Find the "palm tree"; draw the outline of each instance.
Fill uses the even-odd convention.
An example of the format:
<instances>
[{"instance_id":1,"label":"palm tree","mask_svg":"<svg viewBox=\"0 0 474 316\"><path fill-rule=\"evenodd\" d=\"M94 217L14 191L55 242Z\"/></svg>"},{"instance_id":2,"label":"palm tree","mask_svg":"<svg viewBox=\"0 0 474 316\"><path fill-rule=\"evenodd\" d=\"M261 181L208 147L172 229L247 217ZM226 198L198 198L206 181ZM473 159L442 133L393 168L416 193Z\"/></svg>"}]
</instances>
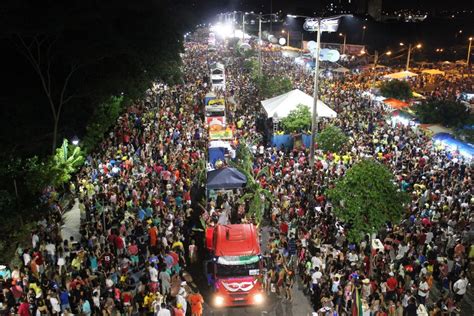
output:
<instances>
[{"instance_id":1,"label":"palm tree","mask_svg":"<svg viewBox=\"0 0 474 316\"><path fill-rule=\"evenodd\" d=\"M263 176L269 176L269 170L267 166L263 168L256 174L254 173L253 166L253 161L254 157L247 145L244 138L237 149L236 157L237 157L235 162L230 161L230 164L244 174L248 180L245 189L245 194L238 201L242 202L250 200L248 214L256 220L257 224L260 224L263 218L265 208L270 206L270 204L273 200L273 194L268 190L263 188L258 180Z\"/></svg>"}]
</instances>

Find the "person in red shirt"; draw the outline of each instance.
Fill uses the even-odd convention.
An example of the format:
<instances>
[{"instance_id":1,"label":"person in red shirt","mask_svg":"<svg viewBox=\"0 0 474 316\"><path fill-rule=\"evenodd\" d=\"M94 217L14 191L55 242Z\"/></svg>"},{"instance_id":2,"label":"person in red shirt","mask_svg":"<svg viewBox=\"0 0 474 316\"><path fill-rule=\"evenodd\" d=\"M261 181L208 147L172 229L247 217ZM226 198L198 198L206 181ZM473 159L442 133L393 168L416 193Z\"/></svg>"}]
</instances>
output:
<instances>
[{"instance_id":1,"label":"person in red shirt","mask_svg":"<svg viewBox=\"0 0 474 316\"><path fill-rule=\"evenodd\" d=\"M389 300L396 300L396 297L395 292L398 286L398 282L396 278L395 277L393 272L389 272L389 277L386 282L387 286L387 290L386 299Z\"/></svg>"},{"instance_id":2,"label":"person in red shirt","mask_svg":"<svg viewBox=\"0 0 474 316\"><path fill-rule=\"evenodd\" d=\"M28 302L24 301L20 304L18 311L18 315L23 316L31 316Z\"/></svg>"},{"instance_id":3,"label":"person in red shirt","mask_svg":"<svg viewBox=\"0 0 474 316\"><path fill-rule=\"evenodd\" d=\"M286 236L288 232L289 227L287 223L284 221L283 220L280 224L280 233L285 235Z\"/></svg>"}]
</instances>

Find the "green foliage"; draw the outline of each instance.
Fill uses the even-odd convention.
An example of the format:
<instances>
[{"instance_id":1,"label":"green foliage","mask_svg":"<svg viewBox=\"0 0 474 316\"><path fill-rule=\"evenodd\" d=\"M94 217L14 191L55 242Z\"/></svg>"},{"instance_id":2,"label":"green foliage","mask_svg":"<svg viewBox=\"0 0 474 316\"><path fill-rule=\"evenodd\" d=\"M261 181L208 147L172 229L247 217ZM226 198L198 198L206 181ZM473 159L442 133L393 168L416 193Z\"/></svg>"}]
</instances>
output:
<instances>
[{"instance_id":1,"label":"green foliage","mask_svg":"<svg viewBox=\"0 0 474 316\"><path fill-rule=\"evenodd\" d=\"M104 135L116 122L118 118L122 112L124 108L124 100L123 95L119 97L111 97L105 102L98 106L93 114L90 119L88 124L86 128L86 133L83 140L83 147L87 152L92 150L102 139Z\"/></svg>"},{"instance_id":2,"label":"green foliage","mask_svg":"<svg viewBox=\"0 0 474 316\"><path fill-rule=\"evenodd\" d=\"M457 129L454 134L456 137L464 141L469 143L474 144L474 129Z\"/></svg>"},{"instance_id":3,"label":"green foliage","mask_svg":"<svg viewBox=\"0 0 474 316\"><path fill-rule=\"evenodd\" d=\"M335 215L349 225L348 239L353 242L357 242L364 238L365 234L375 232L389 221L394 222L399 221L403 213L404 203L408 203L408 197L405 193L400 191L397 185L395 184L393 175L387 167L373 160L362 160L350 168L343 177L336 182L335 187L329 190L328 195L333 204Z\"/></svg>"},{"instance_id":4,"label":"green foliage","mask_svg":"<svg viewBox=\"0 0 474 316\"><path fill-rule=\"evenodd\" d=\"M54 176L53 180L51 184L55 187L58 187L68 182L71 178L74 173L81 167L84 162L84 157L79 146L70 146L67 140L64 139L61 147L57 149L55 154L50 160L49 165L51 172Z\"/></svg>"},{"instance_id":5,"label":"green foliage","mask_svg":"<svg viewBox=\"0 0 474 316\"><path fill-rule=\"evenodd\" d=\"M474 121L474 117L462 103L448 100L430 99L418 105L416 105L414 109L418 117L422 123L427 123L434 124L438 123L448 127L455 127L469 123Z\"/></svg>"},{"instance_id":6,"label":"green foliage","mask_svg":"<svg viewBox=\"0 0 474 316\"><path fill-rule=\"evenodd\" d=\"M390 98L394 98L402 100L406 100L412 97L412 91L410 86L407 81L393 80L389 80L391 81L386 81L381 84L380 88L381 94L385 97Z\"/></svg>"},{"instance_id":7,"label":"green foliage","mask_svg":"<svg viewBox=\"0 0 474 316\"><path fill-rule=\"evenodd\" d=\"M286 133L292 133L306 131L311 128L311 113L308 106L301 104L299 104L295 110L290 111L289 115L281 120L281 124L283 128Z\"/></svg>"},{"instance_id":8,"label":"green foliage","mask_svg":"<svg viewBox=\"0 0 474 316\"><path fill-rule=\"evenodd\" d=\"M289 92L293 89L293 85L291 80L287 77L270 77L265 75L257 78L255 80L261 96L263 98L269 98Z\"/></svg>"},{"instance_id":9,"label":"green foliage","mask_svg":"<svg viewBox=\"0 0 474 316\"><path fill-rule=\"evenodd\" d=\"M236 156L236 162L231 162L231 165L236 168L246 176L247 182L245 189L245 194L238 200L242 202L250 200L249 208L247 213L252 217L254 217L258 225L263 219L265 209L269 207L274 198L270 191L262 187L259 181L260 177L265 176L268 178L270 175L268 167L265 167L256 174L254 173L253 166L253 155L250 150L245 139L243 139L237 149Z\"/></svg>"},{"instance_id":10,"label":"green foliage","mask_svg":"<svg viewBox=\"0 0 474 316\"><path fill-rule=\"evenodd\" d=\"M344 145L348 142L348 138L341 129L332 125L325 128L316 136L316 140L318 147L327 152L340 152Z\"/></svg>"},{"instance_id":11,"label":"green foliage","mask_svg":"<svg viewBox=\"0 0 474 316\"><path fill-rule=\"evenodd\" d=\"M252 58L250 59L246 59L243 64L244 71L245 71L250 74L250 77L254 79L256 79L258 76L259 65L258 64L258 60Z\"/></svg>"}]
</instances>

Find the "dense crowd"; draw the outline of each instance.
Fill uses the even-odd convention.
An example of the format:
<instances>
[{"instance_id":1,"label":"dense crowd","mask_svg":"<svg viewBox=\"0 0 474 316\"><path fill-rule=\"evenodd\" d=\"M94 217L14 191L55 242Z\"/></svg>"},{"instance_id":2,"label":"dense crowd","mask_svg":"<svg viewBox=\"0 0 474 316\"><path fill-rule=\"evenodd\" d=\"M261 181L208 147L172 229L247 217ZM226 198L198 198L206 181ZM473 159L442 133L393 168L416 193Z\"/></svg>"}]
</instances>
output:
<instances>
[{"instance_id":1,"label":"dense crowd","mask_svg":"<svg viewBox=\"0 0 474 316\"><path fill-rule=\"evenodd\" d=\"M203 129L202 98L207 91L204 75L206 63L203 47L193 46L188 48L183 59L185 79L183 84L170 87L158 83L148 91L146 98L138 101L119 118L115 127L104 139L97 151L88 156L82 169L70 184L69 194L73 199L65 208L80 208L80 234L63 241L61 231L61 217L63 210L54 191L45 196L50 202L50 211L31 234L31 242L28 247L18 246L17 253L20 264L4 271L0 279L1 295L0 300L5 314L16 312L21 315L59 315L68 313L86 315L130 315L135 312L164 316L171 315L202 315L203 299L185 268L197 258L197 247L194 239L191 202L196 176L200 171L199 162L204 156L207 136Z\"/></svg>"},{"instance_id":2,"label":"dense crowd","mask_svg":"<svg viewBox=\"0 0 474 316\"><path fill-rule=\"evenodd\" d=\"M270 168L272 176L261 183L277 198L271 209L271 219L274 229L268 257L267 289L290 299L296 270L300 274L311 297L314 309L324 315L328 312L349 313L354 302L356 289L361 293L366 315L419 315L428 310L431 315L448 315L459 313L462 299L467 290L468 276L474 255L470 232L472 219L471 211L473 200L470 164L459 157L454 157L433 147L430 141L420 130L401 125L394 126L387 122L387 114L382 107L374 108L362 92L371 86L371 76L354 74L331 80L323 80L321 91L323 100L338 112L338 117L329 123L339 126L350 138L350 143L339 153L316 151L316 173L311 173L306 150L287 150L270 147L256 156L255 169ZM373 237L382 241L383 248L373 250L368 237L358 245L347 241L345 226L331 212L332 206L325 193L355 162L366 158L376 159L392 170L401 190L410 193L411 202L404 219L401 223L388 223ZM271 56L265 65L265 71L271 76L287 75L292 79L294 86L310 94L312 90L312 79L288 59ZM436 80L436 87L433 96L455 98L462 87L472 84L469 78L440 78ZM435 299L429 298L432 292L439 293ZM326 121L320 124L320 129L330 122ZM413 81L418 84L424 77ZM431 291L434 286L438 291Z\"/></svg>"},{"instance_id":3,"label":"dense crowd","mask_svg":"<svg viewBox=\"0 0 474 316\"><path fill-rule=\"evenodd\" d=\"M227 91L229 122L236 125L235 135L239 139L257 139L261 142L253 147L255 171L269 167L270 175L257 180L276 197L267 212L271 235L265 254L266 269L264 284L268 293L290 301L297 278L301 280L316 312L322 315L349 315L359 292L367 315L422 315L424 310L431 315L450 315L458 312L468 285L468 276L474 255L470 232L472 219L472 168L463 159L435 149L420 130L387 123L385 109L372 107L362 92L372 84L372 76L357 73L322 81L321 98L338 113L337 119L321 121L320 128L332 123L340 128L351 138L343 152L334 153L316 150L315 173L308 164L308 150L276 148L265 143L266 137L258 137L262 124L257 88L244 68L242 58L226 59ZM230 56L207 53L205 45L188 42L184 56L184 84L174 86L156 85L144 100L139 101L120 117L114 129L107 135L97 151L88 157L84 166L70 186L70 194L78 198L67 207L79 207L81 214L80 239L62 240L60 223L63 210L59 203L52 203L47 217L40 221L32 233L30 247L18 247L17 254L21 263L0 278L1 301L6 312L16 310L21 315L59 315L67 312L86 315L148 313L156 315L201 315L203 299L186 270L196 260L198 251L193 233L193 186L202 169L199 162L206 157L207 135L203 121L203 97L209 90L206 63ZM384 247L373 250L369 237L356 244L348 242L346 227L333 214L326 192L353 164L365 158L374 158L391 169L401 190L410 193L411 202L401 223L388 223L373 237L381 241ZM312 77L289 60L271 52L265 54L263 72L269 76L290 76L294 87L312 93ZM245 205L219 195L201 215L209 222L245 221ZM455 95L460 86L468 83L436 78L434 96ZM412 83L418 88L426 85L421 77ZM433 300L434 287L439 295Z\"/></svg>"}]
</instances>

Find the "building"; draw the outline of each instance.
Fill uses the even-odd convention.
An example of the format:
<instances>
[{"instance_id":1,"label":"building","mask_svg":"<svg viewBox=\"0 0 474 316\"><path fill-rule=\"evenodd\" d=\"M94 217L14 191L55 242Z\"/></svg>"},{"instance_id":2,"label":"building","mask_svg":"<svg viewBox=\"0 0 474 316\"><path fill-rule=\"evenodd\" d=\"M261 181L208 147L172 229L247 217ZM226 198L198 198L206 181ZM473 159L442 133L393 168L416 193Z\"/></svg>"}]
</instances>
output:
<instances>
[{"instance_id":1,"label":"building","mask_svg":"<svg viewBox=\"0 0 474 316\"><path fill-rule=\"evenodd\" d=\"M368 5L367 12L373 19L377 21L381 21L382 19L382 9L383 1L381 0L368 0Z\"/></svg>"}]
</instances>

